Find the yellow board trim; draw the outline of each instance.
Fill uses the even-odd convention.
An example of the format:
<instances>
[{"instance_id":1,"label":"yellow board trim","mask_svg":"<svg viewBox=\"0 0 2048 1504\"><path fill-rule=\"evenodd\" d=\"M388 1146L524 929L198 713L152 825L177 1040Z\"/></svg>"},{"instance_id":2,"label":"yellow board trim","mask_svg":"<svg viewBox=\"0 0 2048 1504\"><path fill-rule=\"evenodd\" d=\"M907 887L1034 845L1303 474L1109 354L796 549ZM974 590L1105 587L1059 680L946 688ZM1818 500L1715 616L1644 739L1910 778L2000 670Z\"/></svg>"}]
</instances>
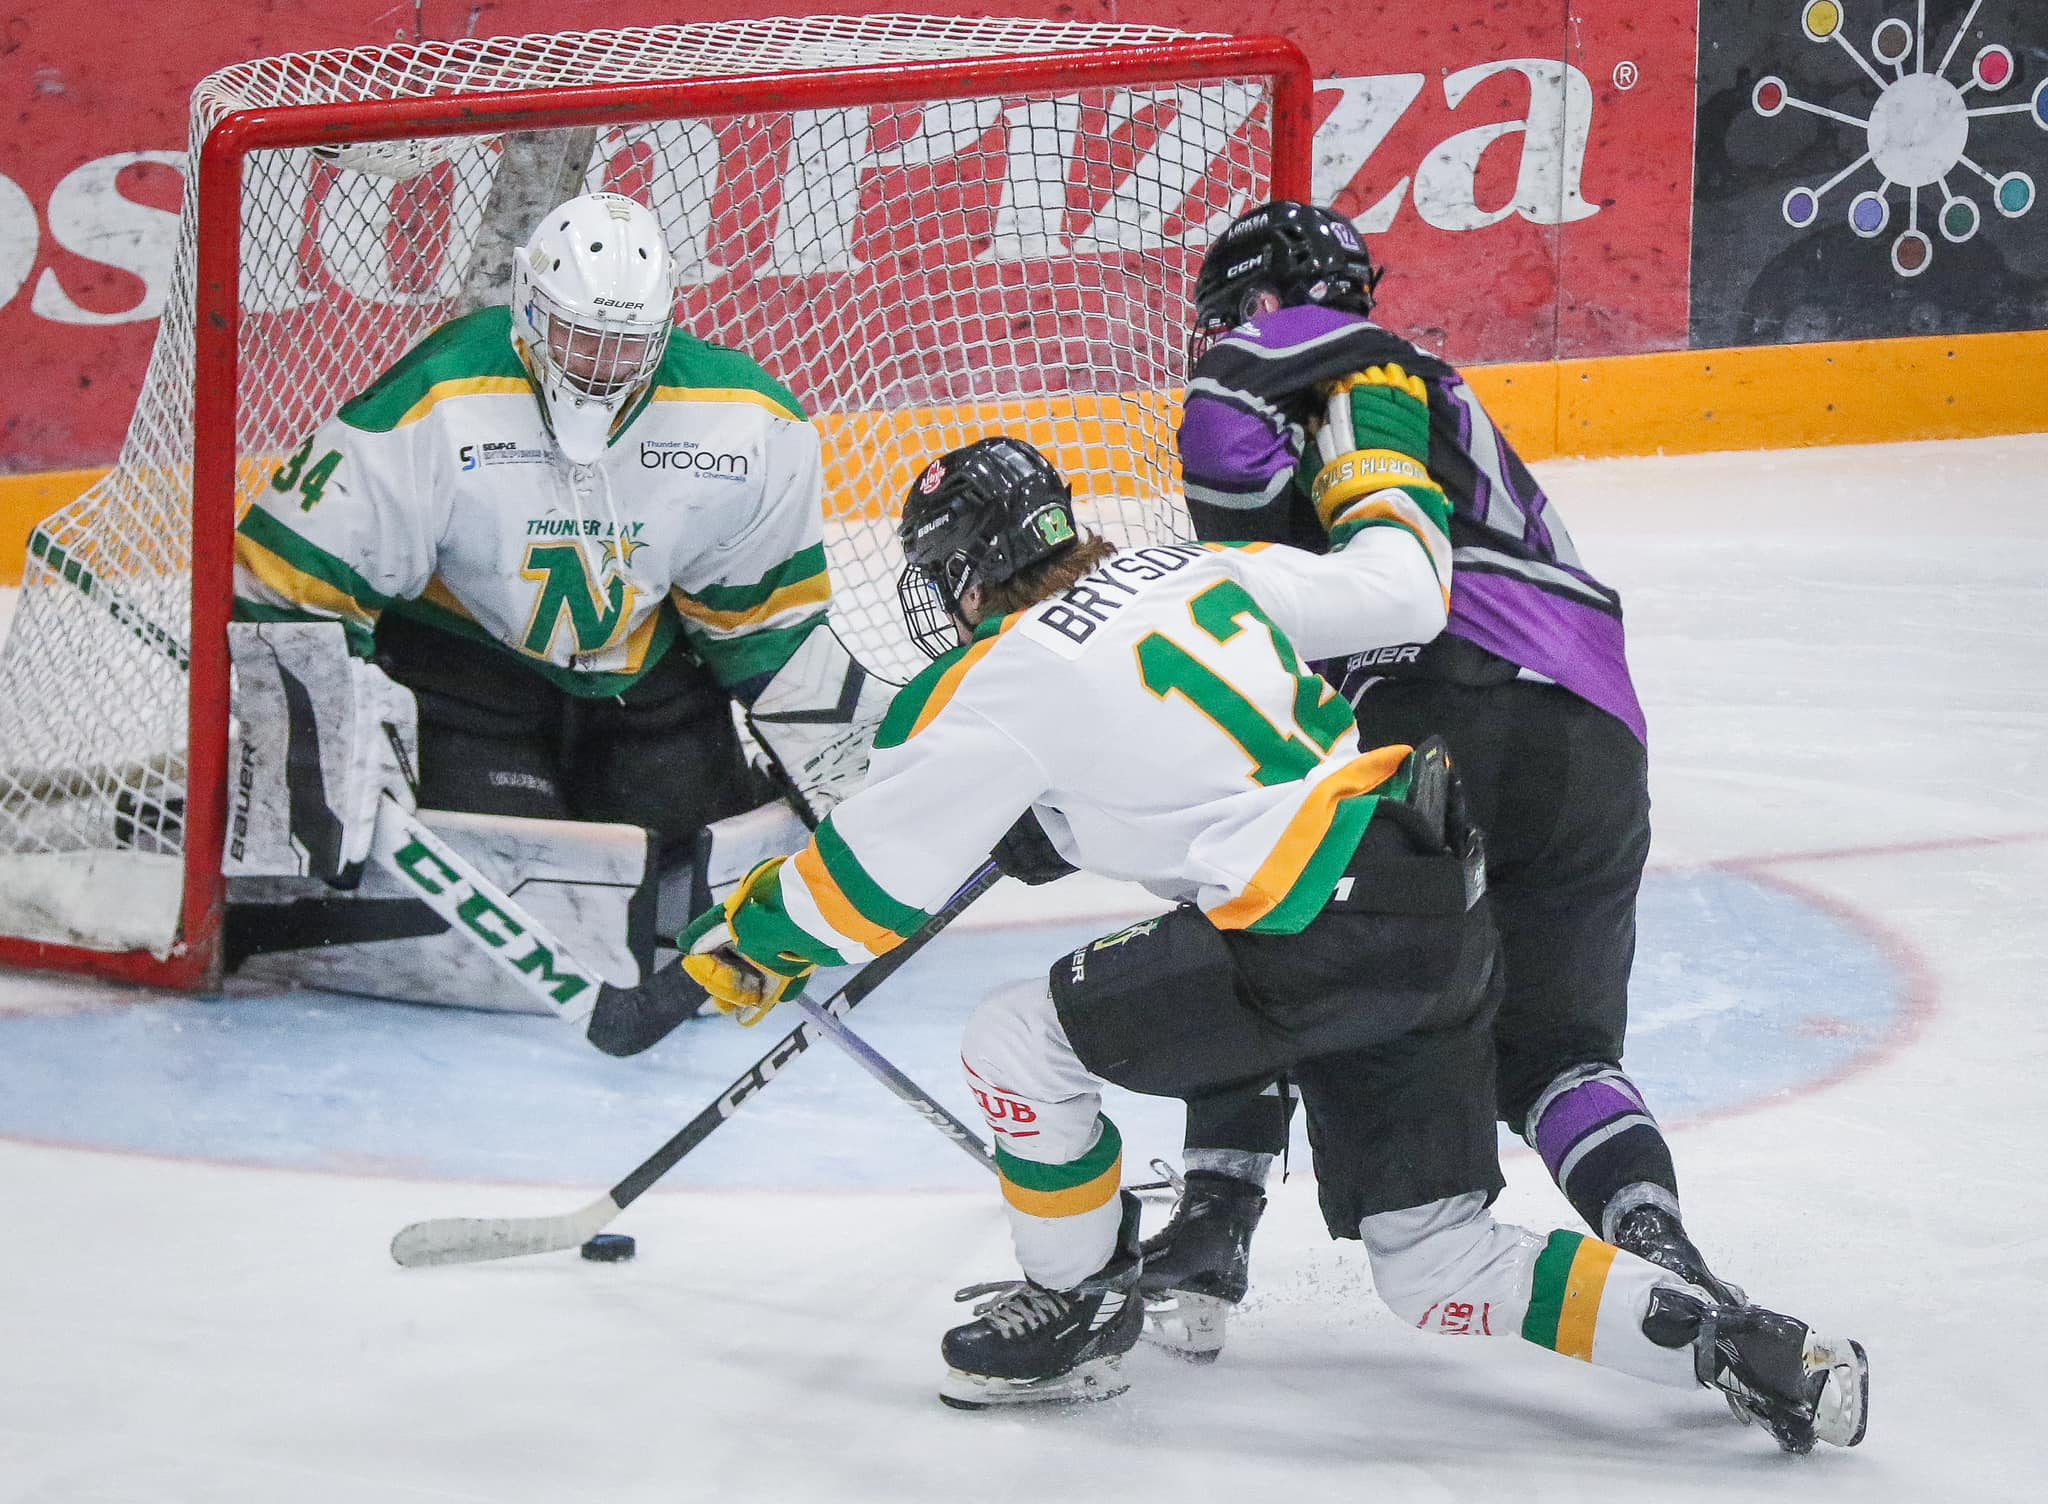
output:
<instances>
[{"instance_id":1,"label":"yellow board trim","mask_svg":"<svg viewBox=\"0 0 2048 1504\"><path fill-rule=\"evenodd\" d=\"M246 535L238 533L235 539L237 564L275 594L294 605L331 615L367 627L375 627L376 614L339 589L295 567Z\"/></svg>"},{"instance_id":2,"label":"yellow board trim","mask_svg":"<svg viewBox=\"0 0 2048 1504\"><path fill-rule=\"evenodd\" d=\"M1933 440L2048 431L2048 385L2025 374L2048 365L2048 330L1693 351L1463 368L1474 390L1526 461ZM1143 500L1151 489L1137 457L1148 449L1139 434L1178 423L1180 395L1173 392L1022 399L887 413L823 414L815 421L824 447L827 516L893 520L902 496L933 454L990 434L1011 434L1042 449L1064 471L1105 475L1093 490ZM108 474L104 468L0 476L0 584L19 584L30 530ZM716 390L702 400L738 400L795 417L763 393ZM659 388L653 400L690 400L705 389ZM530 390L519 378L492 378L509 391ZM1091 496L1079 497L1086 522Z\"/></svg>"},{"instance_id":3,"label":"yellow board trim","mask_svg":"<svg viewBox=\"0 0 2048 1504\"><path fill-rule=\"evenodd\" d=\"M1409 745L1393 744L1362 754L1315 785L1240 895L1207 912L1209 920L1220 930L1244 929L1264 918L1287 897L1327 835L1342 801L1378 788L1397 771L1413 750Z\"/></svg>"},{"instance_id":4,"label":"yellow board trim","mask_svg":"<svg viewBox=\"0 0 2048 1504\"><path fill-rule=\"evenodd\" d=\"M1000 1178L1004 1200L1026 1215L1047 1219L1072 1217L1098 1210L1117 1196L1121 1182L1121 1154L1100 1176L1082 1185L1057 1192L1036 1191L1020 1186L1005 1177Z\"/></svg>"},{"instance_id":5,"label":"yellow board trim","mask_svg":"<svg viewBox=\"0 0 2048 1504\"><path fill-rule=\"evenodd\" d=\"M735 403L762 408L774 415L793 422L804 422L804 418L767 394L745 388L681 387L655 387L650 400L655 403L682 402L709 403Z\"/></svg>"},{"instance_id":6,"label":"yellow board trim","mask_svg":"<svg viewBox=\"0 0 2048 1504\"><path fill-rule=\"evenodd\" d=\"M883 954L902 943L903 937L863 916L832 878L813 840L795 855L794 863L821 915L838 933L853 940L875 955Z\"/></svg>"},{"instance_id":7,"label":"yellow board trim","mask_svg":"<svg viewBox=\"0 0 2048 1504\"><path fill-rule=\"evenodd\" d=\"M1605 1285L1618 1250L1615 1246L1586 1237L1581 1242L1569 1272L1556 1335L1555 1352L1592 1362L1597 1320Z\"/></svg>"},{"instance_id":8,"label":"yellow board trim","mask_svg":"<svg viewBox=\"0 0 2048 1504\"><path fill-rule=\"evenodd\" d=\"M821 573L780 588L759 605L746 610L720 611L704 605L678 590L671 591L671 597L679 613L690 620L717 633L733 633L764 624L778 615L801 608L817 608L829 604L831 596L829 572Z\"/></svg>"}]
</instances>

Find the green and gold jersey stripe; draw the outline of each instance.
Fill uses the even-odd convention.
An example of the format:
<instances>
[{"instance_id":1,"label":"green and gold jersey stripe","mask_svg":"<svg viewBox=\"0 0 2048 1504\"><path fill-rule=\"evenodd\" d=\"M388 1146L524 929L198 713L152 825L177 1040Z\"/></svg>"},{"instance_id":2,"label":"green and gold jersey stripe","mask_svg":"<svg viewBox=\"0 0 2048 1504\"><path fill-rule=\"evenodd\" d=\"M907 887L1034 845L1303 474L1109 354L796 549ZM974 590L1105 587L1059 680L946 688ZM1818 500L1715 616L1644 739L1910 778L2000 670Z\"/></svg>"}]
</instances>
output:
<instances>
[{"instance_id":1,"label":"green and gold jersey stripe","mask_svg":"<svg viewBox=\"0 0 2048 1504\"><path fill-rule=\"evenodd\" d=\"M531 395L532 389L510 341L510 309L492 305L437 327L401 358L368 389L342 407L338 416L350 427L367 432L388 432L419 420L443 399L480 392Z\"/></svg>"},{"instance_id":2,"label":"green and gold jersey stripe","mask_svg":"<svg viewBox=\"0 0 2048 1504\"><path fill-rule=\"evenodd\" d=\"M375 589L346 563L306 540L269 512L259 507L250 509L238 526L237 560L278 593L325 611L343 612L327 603L337 598L346 599L354 616L367 623L393 600ZM278 584L263 577L262 568L271 568L264 555L283 568L274 571ZM299 596L289 585L310 591L322 586L321 599Z\"/></svg>"},{"instance_id":3,"label":"green and gold jersey stripe","mask_svg":"<svg viewBox=\"0 0 2048 1504\"><path fill-rule=\"evenodd\" d=\"M796 855L796 866L824 918L835 930L878 954L894 948L926 922L930 915L894 898L862 867L829 816L818 826L811 843Z\"/></svg>"},{"instance_id":4,"label":"green and gold jersey stripe","mask_svg":"<svg viewBox=\"0 0 2048 1504\"><path fill-rule=\"evenodd\" d=\"M733 637L718 637L700 629L695 622L684 622L695 652L723 686L730 689L778 672L811 633L826 622L826 613L822 609L785 627L764 629Z\"/></svg>"},{"instance_id":5,"label":"green and gold jersey stripe","mask_svg":"<svg viewBox=\"0 0 2048 1504\"><path fill-rule=\"evenodd\" d=\"M1062 1164L1046 1164L1022 1159L1008 1152L999 1139L994 1148L1005 1201L1028 1215L1048 1219L1080 1215L1095 1210L1115 1198L1120 1188L1122 1142L1114 1122L1098 1114L1099 1133L1096 1143L1078 1160Z\"/></svg>"},{"instance_id":6,"label":"green and gold jersey stripe","mask_svg":"<svg viewBox=\"0 0 2048 1504\"><path fill-rule=\"evenodd\" d=\"M1022 618L1023 612L985 620L975 628L972 642L937 659L894 696L877 734L875 746L879 750L901 745L931 724L950 702L971 669L988 655L998 639Z\"/></svg>"},{"instance_id":7,"label":"green and gold jersey stripe","mask_svg":"<svg viewBox=\"0 0 2048 1504\"><path fill-rule=\"evenodd\" d=\"M1340 877L1353 856L1378 804L1372 793L1397 774L1413 748L1393 744L1361 755L1315 785L1240 895L1207 912L1218 929L1287 934L1298 933L1326 906Z\"/></svg>"},{"instance_id":8,"label":"green and gold jersey stripe","mask_svg":"<svg viewBox=\"0 0 2048 1504\"><path fill-rule=\"evenodd\" d=\"M828 573L827 557L822 542L805 548L751 584L710 584L685 594L695 605L711 613L745 613L758 609L788 587L807 583Z\"/></svg>"},{"instance_id":9,"label":"green and gold jersey stripe","mask_svg":"<svg viewBox=\"0 0 2048 1504\"><path fill-rule=\"evenodd\" d=\"M734 609L717 609L703 602L702 598L677 591L671 592L677 610L706 633L714 635L736 635L758 627L793 610L809 607L821 610L830 604L831 592L829 577L823 570L812 576L783 586L751 606Z\"/></svg>"}]
</instances>

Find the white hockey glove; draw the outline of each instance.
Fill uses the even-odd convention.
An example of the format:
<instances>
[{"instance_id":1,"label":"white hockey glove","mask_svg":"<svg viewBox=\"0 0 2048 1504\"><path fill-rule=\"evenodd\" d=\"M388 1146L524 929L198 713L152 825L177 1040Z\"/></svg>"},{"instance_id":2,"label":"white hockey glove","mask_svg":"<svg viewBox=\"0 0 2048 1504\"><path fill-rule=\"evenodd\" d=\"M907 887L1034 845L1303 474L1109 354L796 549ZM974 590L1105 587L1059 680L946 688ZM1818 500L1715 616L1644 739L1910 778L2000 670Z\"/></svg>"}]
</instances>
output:
<instances>
[{"instance_id":1,"label":"white hockey glove","mask_svg":"<svg viewBox=\"0 0 2048 1504\"><path fill-rule=\"evenodd\" d=\"M898 686L869 674L847 651L829 626L821 626L808 636L747 710L749 727L781 771L794 796L801 800L810 823L814 824L862 785L874 736Z\"/></svg>"},{"instance_id":2,"label":"white hockey glove","mask_svg":"<svg viewBox=\"0 0 2048 1504\"><path fill-rule=\"evenodd\" d=\"M350 654L338 623L237 624L229 626L235 681L228 840L222 869L230 876L310 875L353 888L371 851L380 799L388 793L406 813L415 807L413 773L418 755L414 697L375 666Z\"/></svg>"}]
</instances>

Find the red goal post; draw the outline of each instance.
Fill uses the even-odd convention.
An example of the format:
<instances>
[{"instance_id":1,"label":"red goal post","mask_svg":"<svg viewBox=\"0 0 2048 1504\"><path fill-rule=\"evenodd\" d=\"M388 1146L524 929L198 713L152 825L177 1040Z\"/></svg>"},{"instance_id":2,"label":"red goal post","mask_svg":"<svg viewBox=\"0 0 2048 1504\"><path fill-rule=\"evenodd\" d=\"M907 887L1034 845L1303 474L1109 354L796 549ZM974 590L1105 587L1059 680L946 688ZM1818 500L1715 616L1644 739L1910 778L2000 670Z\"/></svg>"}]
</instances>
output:
<instances>
[{"instance_id":1,"label":"red goal post","mask_svg":"<svg viewBox=\"0 0 2048 1504\"><path fill-rule=\"evenodd\" d=\"M871 493L847 502L846 479L906 477L917 455L994 429L1025 432L1085 471L1091 456L1104 468L1102 494L1118 493L1139 512L1177 509L1178 462L1161 450L1178 376L1159 348L1173 325L1185 325L1186 292L1203 246L1227 217L1260 197L1308 197L1311 159L1311 73L1293 44L1270 38L1172 37L1111 42L1085 34L1138 29L1030 23L1035 50L833 66L771 66L732 73L237 109L206 125L188 191L187 240L191 251L188 661L150 639L176 634L175 612L150 609L162 562L129 563L95 549L91 509L67 534L60 514L41 531L31 567L47 569L64 604L44 603L42 616L79 615L158 670L184 674L184 745L151 754L145 790L89 778L56 780L59 798L98 803L85 835L37 807L17 823L34 830L36 858L89 857L88 892L54 929L22 925L11 914L0 849L0 964L81 971L180 989L218 981L225 896L219 868L228 813L229 655L234 529L239 504L287 447L286 430L251 419L259 395L276 388L276 354L253 349L248 336L252 260L275 250L252 232L244 179L259 156L371 143L428 142L436 152L518 133L644 130L668 121L699 148L734 140L733 120L778 121L759 160L731 170L756 180L802 167L808 124L858 116L859 130L897 128L901 109L930 112L952 100L959 122L943 144L965 139L975 126L1012 133L1097 119L1108 145L1064 159L1032 210L1045 223L1069 227L1138 163L1165 162L1172 189L1187 196L1172 206L1170 191L1128 195L1135 207L1104 228L1102 215L1061 244L1059 227L1046 257L1073 263L1056 274L986 247L954 263L918 244L918 231L868 223L888 214L862 200L852 232L822 210L823 246L807 243L786 251L787 198L810 180L774 189L782 221L747 232L768 245L769 271L719 269L686 291L681 322L741 345L795 390L847 452L828 462L828 507L854 543L832 562L848 610L871 611L874 623L894 608L874 606L881 576L894 573L867 540L881 509L902 492L878 481ZM96 933L89 884L117 870L121 853L154 859L166 877L175 856L179 875L174 933L113 924L111 937ZM1228 127L1259 138L1227 175L1163 143L1203 90L1222 85L1259 92L1247 120ZM906 260L932 265L900 286L839 297L834 281L847 242L869 234ZM161 485L169 462L134 455L134 433L108 493L123 505ZM861 374L821 364L844 346L892 373L887 394L853 390ZM948 23L935 18L819 18L789 25L825 33L866 22L1001 27L1026 23ZM863 169L852 148L827 140L829 189L846 192ZM25 808L30 780L0 768L0 817ZM433 287L406 306L426 328L452 310ZM11 642L0 657L0 695L12 703L10 669L38 650ZM168 319L151 367L151 384L176 376ZM724 211L714 191L703 206L681 211L689 229L711 226ZM1172 536L1172 521L1142 516L1121 525L1135 537ZM327 250L340 232L308 209L307 243ZM379 351L343 374L359 386L399 351ZM887 627L855 623L856 652L866 636L884 658ZM793 317L836 320L810 339L787 332ZM890 307L930 315L932 331L891 322ZM426 60L460 46L373 50L381 61L403 51ZM995 194L965 172L945 192ZM743 306L739 324L720 325L721 303ZM857 328L855 303L888 305ZM909 154L938 181L949 163ZM1127 457L1144 449L1150 470L1138 476ZM321 388L328 412L351 392ZM34 776L51 785L48 765L63 758L44 755ZM315 278L301 266L289 302ZM1036 319L1029 340L1005 328ZM136 747L99 748L112 763ZM386 252L397 258L389 222L381 230ZM655 28L665 35L713 28Z\"/></svg>"}]
</instances>

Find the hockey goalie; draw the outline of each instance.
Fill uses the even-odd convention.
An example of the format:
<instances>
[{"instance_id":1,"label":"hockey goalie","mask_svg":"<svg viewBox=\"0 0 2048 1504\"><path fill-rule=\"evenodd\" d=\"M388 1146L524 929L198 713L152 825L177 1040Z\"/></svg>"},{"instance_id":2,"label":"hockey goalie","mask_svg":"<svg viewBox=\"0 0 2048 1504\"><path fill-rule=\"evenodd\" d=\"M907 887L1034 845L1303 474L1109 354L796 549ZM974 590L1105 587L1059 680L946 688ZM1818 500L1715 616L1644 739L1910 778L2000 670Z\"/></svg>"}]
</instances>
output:
<instances>
[{"instance_id":1,"label":"hockey goalie","mask_svg":"<svg viewBox=\"0 0 2048 1504\"><path fill-rule=\"evenodd\" d=\"M673 964L657 968L653 942L759 859L796 850L811 825L860 782L888 690L849 656L830 628L818 437L793 396L746 356L675 329L676 272L655 214L630 198L598 192L552 208L513 258L510 306L487 306L440 325L285 457L236 532L235 737L231 767L229 964L270 978L417 1000L523 1007L465 935L417 903L373 857L378 823L411 814L531 908L611 982L589 1018L588 1038L607 1054L636 1054L696 1011L704 996ZM765 767L748 758L735 711L766 755Z\"/></svg>"}]
</instances>

